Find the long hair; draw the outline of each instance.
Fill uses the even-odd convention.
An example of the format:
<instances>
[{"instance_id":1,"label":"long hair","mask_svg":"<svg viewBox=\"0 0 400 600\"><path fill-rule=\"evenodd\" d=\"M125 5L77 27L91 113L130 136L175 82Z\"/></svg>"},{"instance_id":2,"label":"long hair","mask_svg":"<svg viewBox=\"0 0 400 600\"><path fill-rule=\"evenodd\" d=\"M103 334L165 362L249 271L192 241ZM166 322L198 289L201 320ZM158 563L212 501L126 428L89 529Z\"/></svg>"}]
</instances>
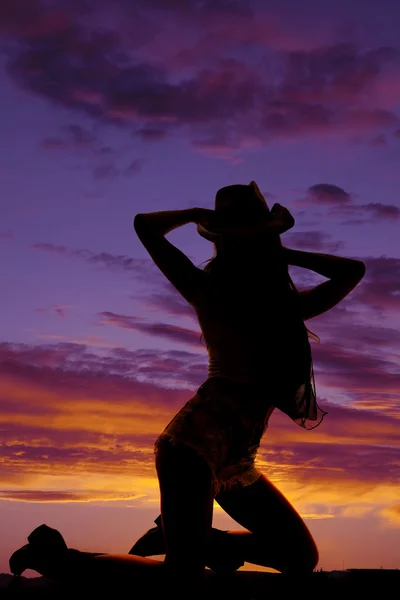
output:
<instances>
[{"instance_id":1,"label":"long hair","mask_svg":"<svg viewBox=\"0 0 400 600\"><path fill-rule=\"evenodd\" d=\"M287 262L283 260L279 260L278 256L275 256L277 267L274 272L278 274L279 282L283 289L291 293L295 303L299 306L299 292L290 275ZM215 274L216 276L223 275L226 269L226 261L224 258L222 253L219 253L216 244L214 244L214 255L210 258L200 264L207 263L203 270L206 272ZM306 329L308 338L314 339L317 343L321 343L319 336L312 332L304 325L305 329ZM204 337L202 333L199 340L203 343ZM279 241L279 246L280 245L280 238Z\"/></svg>"}]
</instances>

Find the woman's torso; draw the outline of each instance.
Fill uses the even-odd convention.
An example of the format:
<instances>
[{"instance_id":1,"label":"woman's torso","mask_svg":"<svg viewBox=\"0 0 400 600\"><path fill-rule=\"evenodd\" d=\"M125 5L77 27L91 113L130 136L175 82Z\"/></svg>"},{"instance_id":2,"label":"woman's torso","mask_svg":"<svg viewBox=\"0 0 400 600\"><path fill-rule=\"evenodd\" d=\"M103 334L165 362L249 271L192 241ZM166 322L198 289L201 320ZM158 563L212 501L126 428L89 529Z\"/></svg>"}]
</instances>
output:
<instances>
[{"instance_id":1,"label":"woman's torso","mask_svg":"<svg viewBox=\"0 0 400 600\"><path fill-rule=\"evenodd\" d=\"M209 377L221 377L234 380L255 383L270 383L282 377L299 379L307 366L304 361L308 344L307 332L303 322L296 311L296 299L292 290L278 290L264 282L244 275L238 279L222 283L211 276L205 278L205 283L195 303L193 303L209 354Z\"/></svg>"}]
</instances>

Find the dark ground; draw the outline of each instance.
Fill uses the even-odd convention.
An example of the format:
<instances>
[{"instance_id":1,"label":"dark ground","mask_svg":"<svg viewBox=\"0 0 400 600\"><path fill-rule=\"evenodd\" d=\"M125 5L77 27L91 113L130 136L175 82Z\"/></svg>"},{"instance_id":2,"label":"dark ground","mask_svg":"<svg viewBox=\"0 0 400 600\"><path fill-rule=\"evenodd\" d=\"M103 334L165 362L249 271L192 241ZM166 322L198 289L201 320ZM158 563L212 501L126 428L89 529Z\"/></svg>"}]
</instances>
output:
<instances>
[{"instance_id":1,"label":"dark ground","mask_svg":"<svg viewBox=\"0 0 400 600\"><path fill-rule=\"evenodd\" d=\"M344 571L316 572L304 579L287 578L280 574L250 571L240 571L224 579L211 573L208 579L208 589L207 600L265 600L284 599L294 597L300 600L314 598L321 600L328 598L348 599L371 598L382 600L389 598L400 598L400 570L382 570L351 569ZM71 582L63 584L50 581L42 577L28 579L24 577L16 578L8 574L0 574L0 599L17 598L35 598L57 600L66 598L73 600L80 598L108 597L116 600L120 597L125 600L128 592L131 600L151 600L149 593L130 582L124 581ZM165 597L172 598L172 594L158 594L156 599Z\"/></svg>"}]
</instances>

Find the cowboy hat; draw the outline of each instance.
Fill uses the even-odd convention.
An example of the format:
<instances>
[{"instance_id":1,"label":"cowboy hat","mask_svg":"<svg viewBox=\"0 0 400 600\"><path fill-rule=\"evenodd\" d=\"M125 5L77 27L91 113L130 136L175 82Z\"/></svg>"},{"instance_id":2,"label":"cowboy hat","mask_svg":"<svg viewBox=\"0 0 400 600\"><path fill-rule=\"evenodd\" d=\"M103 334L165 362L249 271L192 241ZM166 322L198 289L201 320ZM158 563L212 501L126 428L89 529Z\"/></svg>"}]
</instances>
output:
<instances>
[{"instance_id":1,"label":"cowboy hat","mask_svg":"<svg viewBox=\"0 0 400 600\"><path fill-rule=\"evenodd\" d=\"M230 228L235 229L235 236L240 236L240 230L243 229L248 235L249 227L257 225L259 226L261 221L272 221L272 215L270 210L264 197L261 193L255 181L251 181L249 185L232 185L221 188L217 193L215 197L215 206L213 223L208 223L206 227L199 223L197 226L197 231L201 236L210 241L215 241L220 238L223 233L219 231L219 223L226 232Z\"/></svg>"}]
</instances>

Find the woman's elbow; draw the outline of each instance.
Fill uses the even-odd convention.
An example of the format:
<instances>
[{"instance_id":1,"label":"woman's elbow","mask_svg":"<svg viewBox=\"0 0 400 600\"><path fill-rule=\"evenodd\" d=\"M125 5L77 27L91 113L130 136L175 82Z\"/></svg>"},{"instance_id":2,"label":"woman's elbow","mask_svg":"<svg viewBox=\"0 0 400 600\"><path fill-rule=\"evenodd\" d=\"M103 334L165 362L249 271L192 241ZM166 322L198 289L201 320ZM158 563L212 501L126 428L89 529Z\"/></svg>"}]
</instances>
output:
<instances>
[{"instance_id":1,"label":"woman's elbow","mask_svg":"<svg viewBox=\"0 0 400 600\"><path fill-rule=\"evenodd\" d=\"M364 262L360 260L357 260L356 263L356 270L362 280L366 272L366 266Z\"/></svg>"},{"instance_id":2,"label":"woman's elbow","mask_svg":"<svg viewBox=\"0 0 400 600\"><path fill-rule=\"evenodd\" d=\"M133 220L133 227L135 230L136 231L143 223L143 217L146 216L142 213L137 213L139 214L136 214Z\"/></svg>"},{"instance_id":3,"label":"woman's elbow","mask_svg":"<svg viewBox=\"0 0 400 600\"><path fill-rule=\"evenodd\" d=\"M364 262L360 260L354 260L353 263L349 269L348 274L351 279L356 279L357 283L361 281L365 275L366 271L366 266Z\"/></svg>"}]
</instances>

